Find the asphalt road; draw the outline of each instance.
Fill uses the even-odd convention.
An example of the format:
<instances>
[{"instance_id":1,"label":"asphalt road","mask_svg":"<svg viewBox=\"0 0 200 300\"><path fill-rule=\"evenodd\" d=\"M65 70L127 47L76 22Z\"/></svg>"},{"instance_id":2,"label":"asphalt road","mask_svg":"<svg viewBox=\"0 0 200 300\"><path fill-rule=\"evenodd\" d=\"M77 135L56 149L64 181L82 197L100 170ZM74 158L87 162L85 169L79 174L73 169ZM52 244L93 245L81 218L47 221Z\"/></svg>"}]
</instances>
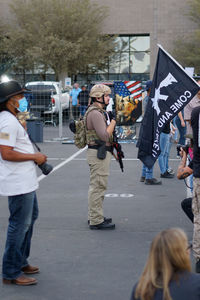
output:
<instances>
[{"instance_id":1,"label":"asphalt road","mask_svg":"<svg viewBox=\"0 0 200 300\"><path fill-rule=\"evenodd\" d=\"M159 186L148 186L139 182L142 164L137 159L137 150L134 144L122 144L125 154L124 167L125 171L122 173L117 162L112 159L108 188L105 199L104 206L105 216L111 216L117 227L114 231L91 231L87 224L87 195L89 180L89 172L86 160L86 151L81 152L78 156L72 157L78 150L73 144L52 143L44 143L40 145L42 149L49 157L49 162L55 166L62 164L56 171L44 178L40 177L40 187L37 193L39 202L40 214L35 226L30 259L30 263L40 267L40 274L36 275L38 282L36 286L21 287L13 285L4 285L0 282L0 300L31 300L35 299L44 300L121 300L129 299L132 287L141 273L147 257L151 240L159 230L171 227L182 227L188 235L189 239L192 239L192 225L180 208L180 201L185 198L186 192L184 182L176 179L162 179L163 184ZM8 217L7 198L0 196L0 251L2 259L4 249ZM172 146L170 161L170 166L176 171L179 162L176 158L175 145ZM160 173L156 162L154 173L154 177L159 177Z\"/></svg>"}]
</instances>

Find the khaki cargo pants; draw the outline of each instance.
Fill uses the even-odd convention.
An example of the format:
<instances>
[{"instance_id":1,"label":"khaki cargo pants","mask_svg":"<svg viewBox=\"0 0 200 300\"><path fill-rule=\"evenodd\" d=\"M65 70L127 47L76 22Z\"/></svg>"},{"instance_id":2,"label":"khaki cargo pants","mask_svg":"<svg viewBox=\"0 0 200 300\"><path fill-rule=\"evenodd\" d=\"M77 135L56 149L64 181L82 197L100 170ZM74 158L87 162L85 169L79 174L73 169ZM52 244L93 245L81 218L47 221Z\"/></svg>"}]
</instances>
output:
<instances>
[{"instance_id":1,"label":"khaki cargo pants","mask_svg":"<svg viewBox=\"0 0 200 300\"><path fill-rule=\"evenodd\" d=\"M105 159L101 160L97 158L97 150L95 149L88 149L87 152L87 161L89 165L90 171L90 181L88 195L88 220L90 220L90 225L96 225L101 223L104 221L103 206L104 194L107 188L107 184L109 172L109 168L112 154L111 153L107 151Z\"/></svg>"},{"instance_id":2,"label":"khaki cargo pants","mask_svg":"<svg viewBox=\"0 0 200 300\"><path fill-rule=\"evenodd\" d=\"M200 178L197 178L193 177L193 196L192 205L192 209L194 216L194 223L193 240L193 252L196 259L200 259Z\"/></svg>"}]
</instances>

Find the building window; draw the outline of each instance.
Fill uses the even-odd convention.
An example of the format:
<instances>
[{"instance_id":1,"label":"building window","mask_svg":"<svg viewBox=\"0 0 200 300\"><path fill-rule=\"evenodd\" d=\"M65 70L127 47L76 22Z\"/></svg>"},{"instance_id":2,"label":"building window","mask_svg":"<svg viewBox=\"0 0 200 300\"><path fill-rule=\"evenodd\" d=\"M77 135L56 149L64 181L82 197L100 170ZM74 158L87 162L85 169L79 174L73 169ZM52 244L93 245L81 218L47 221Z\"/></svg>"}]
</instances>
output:
<instances>
[{"instance_id":1,"label":"building window","mask_svg":"<svg viewBox=\"0 0 200 300\"><path fill-rule=\"evenodd\" d=\"M106 80L136 80L145 81L149 79L150 75L150 35L125 35L123 36L118 36L116 40L116 45L115 54L110 57L108 63L108 69L103 71L98 71L94 74L90 74L84 75L85 81ZM78 75L78 80L83 78L83 74Z\"/></svg>"}]
</instances>

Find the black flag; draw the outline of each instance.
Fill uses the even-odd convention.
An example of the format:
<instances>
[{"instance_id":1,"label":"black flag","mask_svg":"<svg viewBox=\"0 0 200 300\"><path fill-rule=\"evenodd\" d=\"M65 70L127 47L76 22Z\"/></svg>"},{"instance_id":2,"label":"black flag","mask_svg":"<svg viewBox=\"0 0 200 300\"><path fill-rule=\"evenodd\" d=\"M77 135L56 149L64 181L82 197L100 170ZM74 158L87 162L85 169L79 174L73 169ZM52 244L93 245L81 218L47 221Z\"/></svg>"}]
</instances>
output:
<instances>
[{"instance_id":1,"label":"black flag","mask_svg":"<svg viewBox=\"0 0 200 300\"><path fill-rule=\"evenodd\" d=\"M165 124L174 118L183 108L197 93L200 89L199 85L195 82L175 60L160 46L159 47L156 66L154 73L151 90L145 113L141 124L137 146L139 148L138 153L138 157L149 169L153 166L160 153L160 144L159 146L160 134Z\"/></svg>"}]
</instances>

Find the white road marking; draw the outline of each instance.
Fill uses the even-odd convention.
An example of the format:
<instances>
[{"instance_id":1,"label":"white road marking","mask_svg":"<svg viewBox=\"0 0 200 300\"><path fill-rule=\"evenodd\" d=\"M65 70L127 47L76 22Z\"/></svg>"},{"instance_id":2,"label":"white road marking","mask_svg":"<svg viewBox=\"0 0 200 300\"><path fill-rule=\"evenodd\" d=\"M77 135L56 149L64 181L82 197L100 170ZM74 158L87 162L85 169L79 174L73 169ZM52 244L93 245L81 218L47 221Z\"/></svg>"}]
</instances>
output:
<instances>
[{"instance_id":1,"label":"white road marking","mask_svg":"<svg viewBox=\"0 0 200 300\"><path fill-rule=\"evenodd\" d=\"M87 149L87 145L85 148L81 149L68 158L66 159L62 162L53 168L53 169L50 174L51 174L57 170L62 167L66 164L71 161L77 156ZM42 175L38 177L38 182L39 182L47 176L45 175L42 174Z\"/></svg>"},{"instance_id":2,"label":"white road marking","mask_svg":"<svg viewBox=\"0 0 200 300\"><path fill-rule=\"evenodd\" d=\"M139 161L139 159L135 158L124 158L123 161ZM54 161L59 160L66 160L66 158L48 158L48 160L53 160L51 161L56 160ZM72 160L79 161L86 161L86 158L75 158ZM180 159L176 159L178 158L174 159L168 159L171 161L180 161ZM112 160L115 160L115 158L112 158Z\"/></svg>"},{"instance_id":3,"label":"white road marking","mask_svg":"<svg viewBox=\"0 0 200 300\"><path fill-rule=\"evenodd\" d=\"M125 193L121 194L113 193L109 193L111 194L106 194L105 197L114 198L119 197L123 198L127 198L134 197L134 194L127 194Z\"/></svg>"}]
</instances>

